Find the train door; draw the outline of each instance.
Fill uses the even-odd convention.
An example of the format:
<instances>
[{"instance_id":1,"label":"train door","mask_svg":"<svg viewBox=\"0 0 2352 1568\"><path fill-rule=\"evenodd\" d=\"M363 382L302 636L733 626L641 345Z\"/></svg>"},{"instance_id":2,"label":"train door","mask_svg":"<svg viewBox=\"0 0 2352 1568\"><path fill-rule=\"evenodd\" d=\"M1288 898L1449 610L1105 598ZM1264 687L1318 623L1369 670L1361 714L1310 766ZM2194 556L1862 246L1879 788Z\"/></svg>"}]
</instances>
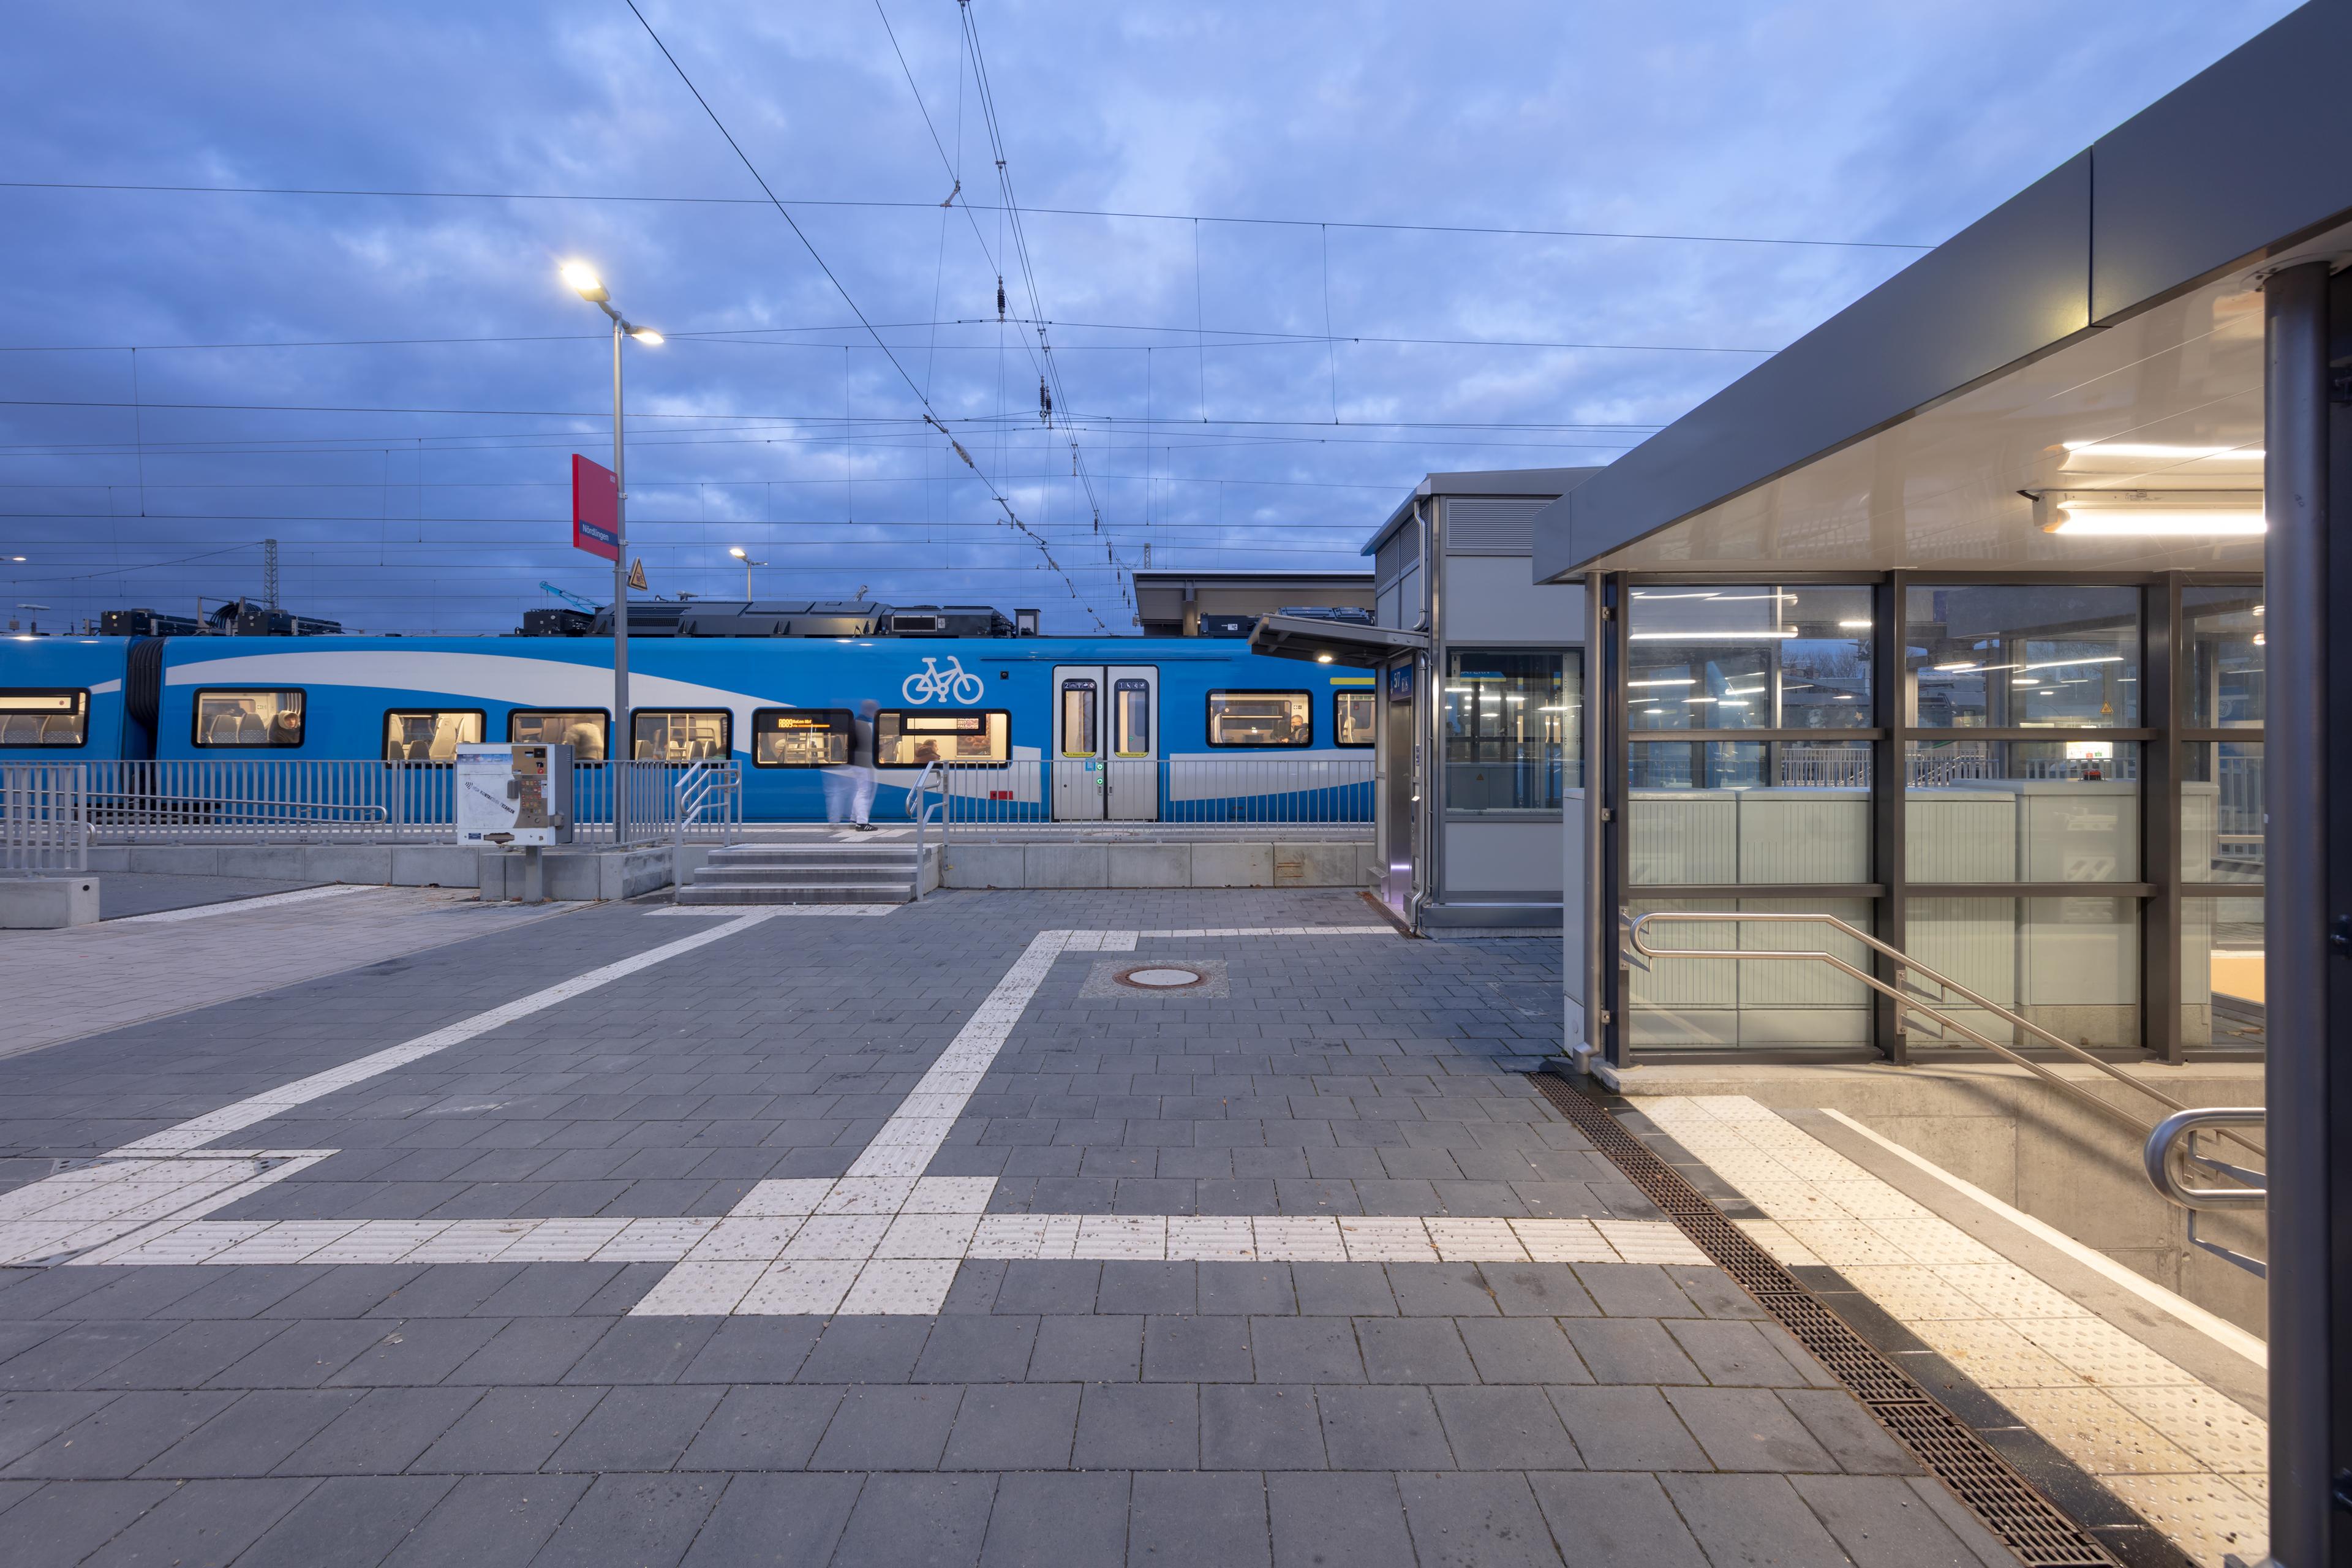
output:
<instances>
[{"instance_id":1,"label":"train door","mask_svg":"<svg viewBox=\"0 0 2352 1568\"><path fill-rule=\"evenodd\" d=\"M1157 669L1148 666L1058 666L1053 669L1054 709L1052 765L1053 817L1056 820L1155 820L1158 803L1157 751Z\"/></svg>"}]
</instances>

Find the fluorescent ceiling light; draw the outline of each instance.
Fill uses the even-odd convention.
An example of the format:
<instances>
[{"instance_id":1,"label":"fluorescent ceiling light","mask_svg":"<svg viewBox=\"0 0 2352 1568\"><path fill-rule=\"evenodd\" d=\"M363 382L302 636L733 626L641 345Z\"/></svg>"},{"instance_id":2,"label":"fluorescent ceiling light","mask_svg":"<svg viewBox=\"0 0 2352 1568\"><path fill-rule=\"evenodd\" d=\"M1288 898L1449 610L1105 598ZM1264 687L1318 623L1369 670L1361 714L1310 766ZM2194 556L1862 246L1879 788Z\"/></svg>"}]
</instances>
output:
<instances>
[{"instance_id":1,"label":"fluorescent ceiling light","mask_svg":"<svg viewBox=\"0 0 2352 1568\"><path fill-rule=\"evenodd\" d=\"M1774 639L1793 637L1799 635L1794 629L1759 629L1743 631L1732 630L1699 630L1671 632L1637 632L1630 634L1630 640L1689 641L1708 640L1737 640Z\"/></svg>"},{"instance_id":2,"label":"fluorescent ceiling light","mask_svg":"<svg viewBox=\"0 0 2352 1568\"><path fill-rule=\"evenodd\" d=\"M1671 687L1691 686L1696 684L1696 678L1661 678L1651 679L1630 681L1625 684L1630 688Z\"/></svg>"},{"instance_id":3,"label":"fluorescent ceiling light","mask_svg":"<svg viewBox=\"0 0 2352 1568\"><path fill-rule=\"evenodd\" d=\"M1930 667L1933 671L1949 673L1973 671L1979 668L1972 661L1937 664Z\"/></svg>"},{"instance_id":4,"label":"fluorescent ceiling light","mask_svg":"<svg viewBox=\"0 0 2352 1568\"><path fill-rule=\"evenodd\" d=\"M2123 662L2125 656L2116 655L2024 664L2017 668L2029 671Z\"/></svg>"},{"instance_id":5,"label":"fluorescent ceiling light","mask_svg":"<svg viewBox=\"0 0 2352 1568\"><path fill-rule=\"evenodd\" d=\"M2179 489L2048 490L2032 496L2036 523L2053 535L2117 538L2215 538L2259 536L2267 531L2261 490Z\"/></svg>"},{"instance_id":6,"label":"fluorescent ceiling light","mask_svg":"<svg viewBox=\"0 0 2352 1568\"><path fill-rule=\"evenodd\" d=\"M1849 630L1868 630L1874 628L1874 623L1870 618L1843 619L1836 623L1838 628Z\"/></svg>"},{"instance_id":7,"label":"fluorescent ceiling light","mask_svg":"<svg viewBox=\"0 0 2352 1568\"><path fill-rule=\"evenodd\" d=\"M2267 455L2262 447L2204 446L2121 441L2083 440L2062 443L2066 451L2095 457L2188 460L2226 458L2259 463Z\"/></svg>"}]
</instances>

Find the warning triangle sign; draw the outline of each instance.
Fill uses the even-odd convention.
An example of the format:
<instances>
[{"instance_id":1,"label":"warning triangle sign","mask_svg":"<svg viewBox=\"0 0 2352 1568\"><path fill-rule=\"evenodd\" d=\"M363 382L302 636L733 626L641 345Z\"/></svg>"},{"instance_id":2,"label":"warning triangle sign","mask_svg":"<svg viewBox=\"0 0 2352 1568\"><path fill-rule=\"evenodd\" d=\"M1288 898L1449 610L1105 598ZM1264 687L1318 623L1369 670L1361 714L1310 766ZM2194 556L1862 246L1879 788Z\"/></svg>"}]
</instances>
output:
<instances>
[{"instance_id":1,"label":"warning triangle sign","mask_svg":"<svg viewBox=\"0 0 2352 1568\"><path fill-rule=\"evenodd\" d=\"M641 558L633 558L627 583L631 588L642 591L647 589L648 584Z\"/></svg>"}]
</instances>

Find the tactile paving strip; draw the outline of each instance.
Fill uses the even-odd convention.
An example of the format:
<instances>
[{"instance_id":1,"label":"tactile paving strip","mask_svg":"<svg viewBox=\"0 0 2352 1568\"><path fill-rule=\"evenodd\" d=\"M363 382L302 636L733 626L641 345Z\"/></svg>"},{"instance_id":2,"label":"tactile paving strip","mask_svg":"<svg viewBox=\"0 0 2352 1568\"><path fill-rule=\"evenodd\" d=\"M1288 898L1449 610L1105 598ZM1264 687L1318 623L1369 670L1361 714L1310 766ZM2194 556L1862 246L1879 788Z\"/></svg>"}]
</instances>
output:
<instances>
[{"instance_id":1,"label":"tactile paving strip","mask_svg":"<svg viewBox=\"0 0 2352 1568\"><path fill-rule=\"evenodd\" d=\"M2030 1568L2116 1568L2116 1561L2090 1534L2037 1491L1978 1436L1827 1308L1710 1201L1608 1112L1555 1075L1529 1075L1540 1092L1719 1267L1782 1325Z\"/></svg>"}]
</instances>

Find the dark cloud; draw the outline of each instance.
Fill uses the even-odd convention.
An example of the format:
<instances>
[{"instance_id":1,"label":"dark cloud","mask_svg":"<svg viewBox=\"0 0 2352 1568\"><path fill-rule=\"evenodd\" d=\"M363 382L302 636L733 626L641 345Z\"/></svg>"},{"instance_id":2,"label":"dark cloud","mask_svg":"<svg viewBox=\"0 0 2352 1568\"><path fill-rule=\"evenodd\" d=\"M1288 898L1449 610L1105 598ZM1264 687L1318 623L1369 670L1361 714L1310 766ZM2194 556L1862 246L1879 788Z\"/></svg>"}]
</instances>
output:
<instances>
[{"instance_id":1,"label":"dark cloud","mask_svg":"<svg viewBox=\"0 0 2352 1568\"><path fill-rule=\"evenodd\" d=\"M259 540L280 540L289 604L373 629L510 627L543 579L597 596L599 563L562 548L567 454L609 455L603 320L556 282L558 259L589 258L631 314L680 335L631 356L633 534L657 590L739 593L732 543L767 561L762 593L1042 605L1053 629L1128 626L1119 570L1142 563L1349 566L1364 534L1425 469L1601 462L1754 363L1753 350L1784 342L1903 266L1908 251L1322 227L1361 221L1902 242L1936 242L2288 10L2287 5L2011 0L1959 5L974 5L1010 174L1023 206L1302 221L1285 224L1027 214L1022 268L952 4L895 0L888 16L951 168L945 165L874 5L646 6L646 14L890 347L878 350L778 213L762 205L0 189L9 253L7 342L58 350L0 353L0 488L16 600L57 619L259 589ZM144 4L30 9L15 18L5 166L22 181L757 198L759 190L625 5L337 7ZM999 267L1017 319L1035 285L1062 387L1055 429L1037 419L1037 331L995 319ZM1047 549L1019 533L920 413L910 378ZM467 340L320 347L173 347L389 339ZM939 207L959 171L970 209Z\"/></svg>"}]
</instances>

